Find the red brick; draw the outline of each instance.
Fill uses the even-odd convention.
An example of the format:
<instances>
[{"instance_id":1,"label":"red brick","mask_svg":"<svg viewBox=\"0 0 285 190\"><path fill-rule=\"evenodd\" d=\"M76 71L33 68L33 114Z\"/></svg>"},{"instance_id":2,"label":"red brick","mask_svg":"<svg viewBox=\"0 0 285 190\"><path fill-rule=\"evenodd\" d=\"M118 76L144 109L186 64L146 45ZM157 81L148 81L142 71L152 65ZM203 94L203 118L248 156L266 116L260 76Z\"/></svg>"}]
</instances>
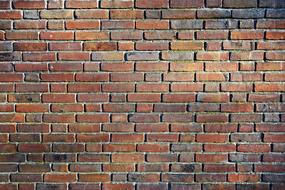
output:
<instances>
[{"instance_id":1,"label":"red brick","mask_svg":"<svg viewBox=\"0 0 285 190\"><path fill-rule=\"evenodd\" d=\"M0 19L7 20L17 20L22 18L22 14L21 11L4 11L0 12Z\"/></svg>"},{"instance_id":2,"label":"red brick","mask_svg":"<svg viewBox=\"0 0 285 190\"><path fill-rule=\"evenodd\" d=\"M12 74L0 74L0 82L19 82L23 81L23 75L21 74L14 74L10 73Z\"/></svg>"},{"instance_id":3,"label":"red brick","mask_svg":"<svg viewBox=\"0 0 285 190\"><path fill-rule=\"evenodd\" d=\"M228 120L228 116L224 114L200 114L195 118L197 118L197 122L204 123L219 122L217 123L222 122L227 122Z\"/></svg>"},{"instance_id":4,"label":"red brick","mask_svg":"<svg viewBox=\"0 0 285 190\"><path fill-rule=\"evenodd\" d=\"M86 52L62 52L58 53L58 60L71 61L86 61L90 60L90 53Z\"/></svg>"},{"instance_id":5,"label":"red brick","mask_svg":"<svg viewBox=\"0 0 285 190\"><path fill-rule=\"evenodd\" d=\"M24 32L16 31L7 31L6 34L6 39L11 40L37 40L38 38L38 34L37 32L23 31Z\"/></svg>"},{"instance_id":6,"label":"red brick","mask_svg":"<svg viewBox=\"0 0 285 190\"><path fill-rule=\"evenodd\" d=\"M170 0L170 7L173 8L199 8L204 6L204 1L202 0Z\"/></svg>"},{"instance_id":7,"label":"red brick","mask_svg":"<svg viewBox=\"0 0 285 190\"><path fill-rule=\"evenodd\" d=\"M252 91L252 85L248 84L244 84L232 83L231 84L227 83L228 84L222 84L221 89L221 90L225 92L225 91L232 92L245 92Z\"/></svg>"},{"instance_id":8,"label":"red brick","mask_svg":"<svg viewBox=\"0 0 285 190\"><path fill-rule=\"evenodd\" d=\"M80 94L76 95L78 96L78 102L107 102L108 100L108 94Z\"/></svg>"},{"instance_id":9,"label":"red brick","mask_svg":"<svg viewBox=\"0 0 285 190\"><path fill-rule=\"evenodd\" d=\"M169 22L167 21L162 21L164 20L159 21L155 20L149 20L145 21L136 21L136 28L139 29L148 30L153 29L157 30L164 29L168 29L169 27Z\"/></svg>"},{"instance_id":10,"label":"red brick","mask_svg":"<svg viewBox=\"0 0 285 190\"><path fill-rule=\"evenodd\" d=\"M284 40L285 38L285 32L273 31L270 31L266 32L266 36L265 34L266 39L277 40Z\"/></svg>"},{"instance_id":11,"label":"red brick","mask_svg":"<svg viewBox=\"0 0 285 190\"><path fill-rule=\"evenodd\" d=\"M218 143L227 142L228 140L228 136L226 135L218 134L220 135L214 134L197 134L196 137L196 141L199 142L205 142Z\"/></svg>"},{"instance_id":12,"label":"red brick","mask_svg":"<svg viewBox=\"0 0 285 190\"><path fill-rule=\"evenodd\" d=\"M205 144L204 147L205 151L208 152L235 152L236 150L236 145L232 144Z\"/></svg>"},{"instance_id":13,"label":"red brick","mask_svg":"<svg viewBox=\"0 0 285 190\"><path fill-rule=\"evenodd\" d=\"M200 40L220 40L227 39L228 37L228 32L224 31L198 31L197 33L196 31L197 37L197 39Z\"/></svg>"},{"instance_id":14,"label":"red brick","mask_svg":"<svg viewBox=\"0 0 285 190\"><path fill-rule=\"evenodd\" d=\"M135 3L131 0L120 1L116 1L102 0L101 3L101 7L104 8L132 8L134 4Z\"/></svg>"},{"instance_id":15,"label":"red brick","mask_svg":"<svg viewBox=\"0 0 285 190\"><path fill-rule=\"evenodd\" d=\"M111 81L122 82L130 82L139 81L143 81L143 73L112 73L111 76Z\"/></svg>"},{"instance_id":16,"label":"red brick","mask_svg":"<svg viewBox=\"0 0 285 190\"><path fill-rule=\"evenodd\" d=\"M168 6L168 1L166 0L149 1L147 1L149 0L137 0L135 6L139 8L167 8Z\"/></svg>"},{"instance_id":17,"label":"red brick","mask_svg":"<svg viewBox=\"0 0 285 190\"><path fill-rule=\"evenodd\" d=\"M103 184L103 190L110 190L114 189L119 190L133 190L134 188L135 187L131 184Z\"/></svg>"},{"instance_id":18,"label":"red brick","mask_svg":"<svg viewBox=\"0 0 285 190\"><path fill-rule=\"evenodd\" d=\"M40 153L49 151L50 149L48 145L49 144L20 144L18 147L19 151L22 152L29 152L32 153L30 152L38 153L36 152Z\"/></svg>"},{"instance_id":19,"label":"red brick","mask_svg":"<svg viewBox=\"0 0 285 190\"><path fill-rule=\"evenodd\" d=\"M102 21L101 24L102 29L129 29L134 29L135 27L135 22L126 20L122 21L119 21L113 20L111 21Z\"/></svg>"},{"instance_id":20,"label":"red brick","mask_svg":"<svg viewBox=\"0 0 285 190\"><path fill-rule=\"evenodd\" d=\"M222 73L197 73L196 76L196 80L199 81L226 81L226 78L224 74Z\"/></svg>"},{"instance_id":21,"label":"red brick","mask_svg":"<svg viewBox=\"0 0 285 190\"><path fill-rule=\"evenodd\" d=\"M40 39L45 40L72 40L74 39L74 35L73 32L40 32Z\"/></svg>"},{"instance_id":22,"label":"red brick","mask_svg":"<svg viewBox=\"0 0 285 190\"><path fill-rule=\"evenodd\" d=\"M228 159L227 154L196 154L196 158L197 162L226 162Z\"/></svg>"},{"instance_id":23,"label":"red brick","mask_svg":"<svg viewBox=\"0 0 285 190\"><path fill-rule=\"evenodd\" d=\"M75 40L101 40L108 39L108 32L103 32L102 30L102 32L80 31L76 31L75 34Z\"/></svg>"},{"instance_id":24,"label":"red brick","mask_svg":"<svg viewBox=\"0 0 285 190\"><path fill-rule=\"evenodd\" d=\"M44 181L47 182L72 182L76 181L76 175L74 174L48 174L44 175Z\"/></svg>"},{"instance_id":25,"label":"red brick","mask_svg":"<svg viewBox=\"0 0 285 190\"><path fill-rule=\"evenodd\" d=\"M59 42L61 43L55 42L51 42L53 43L49 43L49 50L54 51L72 51L81 50L81 44L77 42Z\"/></svg>"},{"instance_id":26,"label":"red brick","mask_svg":"<svg viewBox=\"0 0 285 190\"><path fill-rule=\"evenodd\" d=\"M202 50L203 48L203 43L199 42L195 42L181 41L177 41L175 42L171 42L171 49L174 50Z\"/></svg>"},{"instance_id":27,"label":"red brick","mask_svg":"<svg viewBox=\"0 0 285 190\"><path fill-rule=\"evenodd\" d=\"M99 21L87 21L81 20L77 20L75 21L66 21L65 23L66 29L75 30L84 30L93 29L98 30L100 28L100 24Z\"/></svg>"},{"instance_id":28,"label":"red brick","mask_svg":"<svg viewBox=\"0 0 285 190\"><path fill-rule=\"evenodd\" d=\"M110 17L113 19L142 19L144 14L142 10L111 10L110 13Z\"/></svg>"},{"instance_id":29,"label":"red brick","mask_svg":"<svg viewBox=\"0 0 285 190\"><path fill-rule=\"evenodd\" d=\"M98 4L97 0L89 1L91 0L86 0L82 1L78 0L68 0L66 3L66 8L76 8L74 9L81 8L97 8L97 2Z\"/></svg>"},{"instance_id":30,"label":"red brick","mask_svg":"<svg viewBox=\"0 0 285 190\"><path fill-rule=\"evenodd\" d=\"M195 11L193 10L174 10L169 9L165 10L162 10L162 18L169 19L194 19L196 15L195 16Z\"/></svg>"},{"instance_id":31,"label":"red brick","mask_svg":"<svg viewBox=\"0 0 285 190\"><path fill-rule=\"evenodd\" d=\"M203 64L197 63L192 63L176 62L171 62L170 65L170 70L173 71L187 71L191 72L192 71L202 71L203 69Z\"/></svg>"},{"instance_id":32,"label":"red brick","mask_svg":"<svg viewBox=\"0 0 285 190\"><path fill-rule=\"evenodd\" d=\"M98 84L89 84L78 83L74 84L69 84L68 87L68 92L92 92L90 91L95 92L99 92L100 90L100 85Z\"/></svg>"},{"instance_id":33,"label":"red brick","mask_svg":"<svg viewBox=\"0 0 285 190\"><path fill-rule=\"evenodd\" d=\"M231 39L236 40L252 40L263 39L264 34L262 33L264 32L258 31L253 31L255 32L249 31L234 31L232 32L231 33Z\"/></svg>"},{"instance_id":34,"label":"red brick","mask_svg":"<svg viewBox=\"0 0 285 190\"><path fill-rule=\"evenodd\" d=\"M117 43L113 42L87 42L85 43L84 44L84 50L87 50L91 51L89 50L98 51L103 51L101 50L106 51L117 50Z\"/></svg>"},{"instance_id":35,"label":"red brick","mask_svg":"<svg viewBox=\"0 0 285 190\"><path fill-rule=\"evenodd\" d=\"M194 81L194 75L189 73L179 72L170 72L168 73L163 75L163 80L166 81L174 82L175 81Z\"/></svg>"},{"instance_id":36,"label":"red brick","mask_svg":"<svg viewBox=\"0 0 285 190\"><path fill-rule=\"evenodd\" d=\"M136 148L134 144L105 144L107 145L103 145L103 151L106 152L130 152L135 151Z\"/></svg>"},{"instance_id":37,"label":"red brick","mask_svg":"<svg viewBox=\"0 0 285 190\"><path fill-rule=\"evenodd\" d=\"M44 10L40 12L40 17L46 19L69 19L67 18L71 19L73 16L73 11L67 10Z\"/></svg>"},{"instance_id":38,"label":"red brick","mask_svg":"<svg viewBox=\"0 0 285 190\"><path fill-rule=\"evenodd\" d=\"M282 134L265 134L264 138L264 142L271 142L284 143L284 135Z\"/></svg>"},{"instance_id":39,"label":"red brick","mask_svg":"<svg viewBox=\"0 0 285 190\"><path fill-rule=\"evenodd\" d=\"M193 94L165 94L162 96L163 102L174 102L178 103L179 101L179 103L186 102L184 103L189 102L194 102L195 100L195 95Z\"/></svg>"},{"instance_id":40,"label":"red brick","mask_svg":"<svg viewBox=\"0 0 285 190\"><path fill-rule=\"evenodd\" d=\"M203 94L198 94L198 101L205 102L228 102L229 100L229 95L227 94L223 94L225 93L221 94L205 93Z\"/></svg>"},{"instance_id":41,"label":"red brick","mask_svg":"<svg viewBox=\"0 0 285 190\"><path fill-rule=\"evenodd\" d=\"M130 154L130 153L128 154L113 154L112 158L112 162L125 162L129 163L142 162L144 161L144 155L140 153Z\"/></svg>"},{"instance_id":42,"label":"red brick","mask_svg":"<svg viewBox=\"0 0 285 190\"><path fill-rule=\"evenodd\" d=\"M39 0L34 1L32 2L20 0L16 1L13 1L13 6L17 9L44 9L45 7L45 1Z\"/></svg>"},{"instance_id":43,"label":"red brick","mask_svg":"<svg viewBox=\"0 0 285 190\"><path fill-rule=\"evenodd\" d=\"M93 10L76 10L75 13L75 17L79 19L107 19L109 15L108 16L108 12L107 10L103 10L95 9Z\"/></svg>"},{"instance_id":44,"label":"red brick","mask_svg":"<svg viewBox=\"0 0 285 190\"><path fill-rule=\"evenodd\" d=\"M130 114L129 116L129 120L130 122L139 123L158 123L160 119L158 114Z\"/></svg>"},{"instance_id":45,"label":"red brick","mask_svg":"<svg viewBox=\"0 0 285 190\"><path fill-rule=\"evenodd\" d=\"M42 180L42 176L39 174L12 174L11 177L11 181L14 182L35 182L40 181Z\"/></svg>"},{"instance_id":46,"label":"red brick","mask_svg":"<svg viewBox=\"0 0 285 190\"><path fill-rule=\"evenodd\" d=\"M56 152L83 152L84 150L84 145L82 144L54 144L53 147L53 151Z\"/></svg>"},{"instance_id":47,"label":"red brick","mask_svg":"<svg viewBox=\"0 0 285 190\"><path fill-rule=\"evenodd\" d=\"M159 174L129 174L128 176L128 180L134 182L134 181L143 182L149 181L150 182L158 182L160 178Z\"/></svg>"},{"instance_id":48,"label":"red brick","mask_svg":"<svg viewBox=\"0 0 285 190\"><path fill-rule=\"evenodd\" d=\"M276 83L277 84L273 83L257 83L259 84L255 84L255 91L260 92L279 92L284 91L285 85Z\"/></svg>"},{"instance_id":49,"label":"red brick","mask_svg":"<svg viewBox=\"0 0 285 190\"><path fill-rule=\"evenodd\" d=\"M271 49L274 50L281 50L285 48L285 43L281 42L259 42L257 45L257 49L268 50L266 49L271 50Z\"/></svg>"},{"instance_id":50,"label":"red brick","mask_svg":"<svg viewBox=\"0 0 285 190\"><path fill-rule=\"evenodd\" d=\"M168 70L168 64L163 62L155 63L157 62L137 62L135 66L135 69L138 71L153 71L151 72L158 71L164 71Z\"/></svg>"},{"instance_id":51,"label":"red brick","mask_svg":"<svg viewBox=\"0 0 285 190\"><path fill-rule=\"evenodd\" d=\"M43 102L54 103L71 103L75 102L75 96L72 94L43 94L42 96L42 100Z\"/></svg>"},{"instance_id":52,"label":"red brick","mask_svg":"<svg viewBox=\"0 0 285 190\"><path fill-rule=\"evenodd\" d=\"M226 112L253 112L254 106L251 104L222 104L221 107L221 111Z\"/></svg>"},{"instance_id":53,"label":"red brick","mask_svg":"<svg viewBox=\"0 0 285 190\"><path fill-rule=\"evenodd\" d=\"M177 114L163 114L162 120L166 122L173 122L177 123L177 122L179 123L180 122L184 123L182 122L189 122L193 121L193 115L191 114L184 114L181 113Z\"/></svg>"},{"instance_id":54,"label":"red brick","mask_svg":"<svg viewBox=\"0 0 285 190\"><path fill-rule=\"evenodd\" d=\"M40 43L24 42L15 42L13 45L15 51L43 51L47 50L47 45L46 43L38 42Z\"/></svg>"},{"instance_id":55,"label":"red brick","mask_svg":"<svg viewBox=\"0 0 285 190\"><path fill-rule=\"evenodd\" d=\"M151 154L147 155L147 161L152 162L174 162L178 160L178 159L177 155L173 154L169 154L165 153L163 154Z\"/></svg>"},{"instance_id":56,"label":"red brick","mask_svg":"<svg viewBox=\"0 0 285 190\"><path fill-rule=\"evenodd\" d=\"M121 83L117 84L104 84L102 87L103 92L133 92L134 90L134 84L130 84Z\"/></svg>"},{"instance_id":57,"label":"red brick","mask_svg":"<svg viewBox=\"0 0 285 190\"><path fill-rule=\"evenodd\" d=\"M14 23L14 28L17 29L45 29L45 22L43 21L19 21Z\"/></svg>"},{"instance_id":58,"label":"red brick","mask_svg":"<svg viewBox=\"0 0 285 190\"><path fill-rule=\"evenodd\" d=\"M46 84L17 84L16 87L16 92L47 92L48 90L48 85Z\"/></svg>"},{"instance_id":59,"label":"red brick","mask_svg":"<svg viewBox=\"0 0 285 190\"><path fill-rule=\"evenodd\" d=\"M16 145L14 144L0 144L1 151L0 152L3 153L9 153L16 152Z\"/></svg>"},{"instance_id":60,"label":"red brick","mask_svg":"<svg viewBox=\"0 0 285 190\"><path fill-rule=\"evenodd\" d=\"M265 62L267 63L261 62L257 62L256 69L256 70L261 71L279 71L283 69L284 65L283 63L275 62Z\"/></svg>"},{"instance_id":61,"label":"red brick","mask_svg":"<svg viewBox=\"0 0 285 190\"><path fill-rule=\"evenodd\" d=\"M256 164L255 166L255 170L258 172L282 172L284 171L284 167L283 165L279 165L263 164Z\"/></svg>"},{"instance_id":62,"label":"red brick","mask_svg":"<svg viewBox=\"0 0 285 190\"><path fill-rule=\"evenodd\" d=\"M229 174L228 177L228 181L233 182L255 182L259 181L260 176L256 174Z\"/></svg>"},{"instance_id":63,"label":"red brick","mask_svg":"<svg viewBox=\"0 0 285 190\"><path fill-rule=\"evenodd\" d=\"M262 52L256 52L253 51L249 52L232 52L230 55L230 59L235 61L238 60L248 60L246 61L253 60L263 60L264 58L264 53Z\"/></svg>"},{"instance_id":64,"label":"red brick","mask_svg":"<svg viewBox=\"0 0 285 190\"><path fill-rule=\"evenodd\" d=\"M270 150L270 145L266 144L241 144L237 146L237 150L240 152L269 152Z\"/></svg>"},{"instance_id":65,"label":"red brick","mask_svg":"<svg viewBox=\"0 0 285 190\"><path fill-rule=\"evenodd\" d=\"M23 55L23 59L24 61L39 62L49 61L53 61L57 58L55 58L55 54L53 53L24 53Z\"/></svg>"},{"instance_id":66,"label":"red brick","mask_svg":"<svg viewBox=\"0 0 285 190\"><path fill-rule=\"evenodd\" d=\"M169 85L165 84L137 84L136 88L138 92L163 92L168 91L169 87Z\"/></svg>"},{"instance_id":67,"label":"red brick","mask_svg":"<svg viewBox=\"0 0 285 190\"><path fill-rule=\"evenodd\" d=\"M140 152L167 152L169 149L167 145L163 145L151 144L147 144L143 145L141 144L137 146L137 150Z\"/></svg>"},{"instance_id":68,"label":"red brick","mask_svg":"<svg viewBox=\"0 0 285 190\"><path fill-rule=\"evenodd\" d=\"M284 20L277 20L271 19L269 20L260 20L257 22L257 26L255 26L259 29L283 29L285 28L285 24Z\"/></svg>"},{"instance_id":69,"label":"red brick","mask_svg":"<svg viewBox=\"0 0 285 190\"><path fill-rule=\"evenodd\" d=\"M198 174L197 176L196 174L197 181L202 182L215 181L220 182L218 183L224 182L226 181L226 177L228 177L224 174Z\"/></svg>"},{"instance_id":70,"label":"red brick","mask_svg":"<svg viewBox=\"0 0 285 190\"><path fill-rule=\"evenodd\" d=\"M160 94L145 94L138 93L134 94L128 94L128 101L133 102L160 102L161 97Z\"/></svg>"},{"instance_id":71,"label":"red brick","mask_svg":"<svg viewBox=\"0 0 285 190\"><path fill-rule=\"evenodd\" d=\"M18 104L16 107L16 112L48 112L49 109L47 105L39 104Z\"/></svg>"},{"instance_id":72,"label":"red brick","mask_svg":"<svg viewBox=\"0 0 285 190\"><path fill-rule=\"evenodd\" d=\"M276 52L266 52L266 55L265 56L267 60L280 60L281 61L285 59L285 57L283 53L284 52L278 52L274 51Z\"/></svg>"},{"instance_id":73,"label":"red brick","mask_svg":"<svg viewBox=\"0 0 285 190\"><path fill-rule=\"evenodd\" d=\"M4 2L0 2L0 8L3 9L9 9L10 7L10 2L6 1L2 1ZM5 186L5 185L4 184L4 186ZM8 187L8 186L7 185L7 187Z\"/></svg>"},{"instance_id":74,"label":"red brick","mask_svg":"<svg viewBox=\"0 0 285 190\"><path fill-rule=\"evenodd\" d=\"M144 35L147 40L161 40L165 39L165 40L169 39L167 40L175 39L175 34L174 32L166 31L151 31L149 32L145 32Z\"/></svg>"},{"instance_id":75,"label":"red brick","mask_svg":"<svg viewBox=\"0 0 285 190\"><path fill-rule=\"evenodd\" d=\"M74 122L75 120L75 118L73 114L44 114L43 117L43 121L49 123L65 123Z\"/></svg>"},{"instance_id":76,"label":"red brick","mask_svg":"<svg viewBox=\"0 0 285 190\"><path fill-rule=\"evenodd\" d=\"M228 60L229 58L229 57L228 53L224 52L198 52L197 55L196 54L198 60L219 60L223 61L224 60Z\"/></svg>"},{"instance_id":77,"label":"red brick","mask_svg":"<svg viewBox=\"0 0 285 190\"><path fill-rule=\"evenodd\" d=\"M78 134L76 137L77 142L108 142L109 140L109 135L107 134ZM94 120L94 122L98 122L96 121ZM86 122L88 122L87 120Z\"/></svg>"},{"instance_id":78,"label":"red brick","mask_svg":"<svg viewBox=\"0 0 285 190\"><path fill-rule=\"evenodd\" d=\"M107 114L79 114L76 116L76 120L79 122L96 123L108 122L109 120L109 115Z\"/></svg>"},{"instance_id":79,"label":"red brick","mask_svg":"<svg viewBox=\"0 0 285 190\"><path fill-rule=\"evenodd\" d=\"M246 8L257 7L257 0L242 0L239 2L237 2L233 0L225 0L223 3L223 7L232 8L232 7L239 8Z\"/></svg>"}]
</instances>

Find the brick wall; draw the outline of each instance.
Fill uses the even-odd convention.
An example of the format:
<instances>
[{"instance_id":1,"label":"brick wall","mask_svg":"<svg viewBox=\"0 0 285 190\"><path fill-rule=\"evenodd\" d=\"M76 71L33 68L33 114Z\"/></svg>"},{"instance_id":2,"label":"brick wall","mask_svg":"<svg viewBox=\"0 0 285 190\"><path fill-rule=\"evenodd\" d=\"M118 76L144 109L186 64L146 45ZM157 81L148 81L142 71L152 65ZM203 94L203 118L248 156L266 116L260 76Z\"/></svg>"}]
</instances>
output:
<instances>
[{"instance_id":1,"label":"brick wall","mask_svg":"<svg viewBox=\"0 0 285 190\"><path fill-rule=\"evenodd\" d=\"M20 1L0 0L0 7L0 143L0 190L83 190L211 190L284 190L285 174L285 132L284 79L285 51L285 0L136 0L44 1L40 0Z\"/></svg>"}]
</instances>

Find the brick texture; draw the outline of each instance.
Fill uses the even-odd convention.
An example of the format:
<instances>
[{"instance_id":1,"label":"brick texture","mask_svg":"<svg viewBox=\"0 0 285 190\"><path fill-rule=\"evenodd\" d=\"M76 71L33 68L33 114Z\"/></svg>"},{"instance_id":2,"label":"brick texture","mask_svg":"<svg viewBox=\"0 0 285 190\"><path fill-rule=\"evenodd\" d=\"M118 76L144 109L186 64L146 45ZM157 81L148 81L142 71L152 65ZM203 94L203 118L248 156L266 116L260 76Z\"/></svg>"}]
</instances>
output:
<instances>
[{"instance_id":1,"label":"brick texture","mask_svg":"<svg viewBox=\"0 0 285 190\"><path fill-rule=\"evenodd\" d=\"M285 108L284 104L285 96L285 0L0 0L0 190L133 190L272 190L285 190Z\"/></svg>"}]
</instances>

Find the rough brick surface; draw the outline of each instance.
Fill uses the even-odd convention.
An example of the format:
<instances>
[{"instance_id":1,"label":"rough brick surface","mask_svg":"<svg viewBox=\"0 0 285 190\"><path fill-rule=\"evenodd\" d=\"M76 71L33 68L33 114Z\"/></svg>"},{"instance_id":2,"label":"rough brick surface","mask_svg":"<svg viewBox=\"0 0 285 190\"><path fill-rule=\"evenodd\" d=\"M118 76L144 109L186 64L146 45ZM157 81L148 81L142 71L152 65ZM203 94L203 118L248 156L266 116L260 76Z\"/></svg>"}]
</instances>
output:
<instances>
[{"instance_id":1,"label":"rough brick surface","mask_svg":"<svg viewBox=\"0 0 285 190\"><path fill-rule=\"evenodd\" d=\"M0 0L0 190L145 190L285 190L285 107L284 103L285 97L285 0Z\"/></svg>"}]
</instances>

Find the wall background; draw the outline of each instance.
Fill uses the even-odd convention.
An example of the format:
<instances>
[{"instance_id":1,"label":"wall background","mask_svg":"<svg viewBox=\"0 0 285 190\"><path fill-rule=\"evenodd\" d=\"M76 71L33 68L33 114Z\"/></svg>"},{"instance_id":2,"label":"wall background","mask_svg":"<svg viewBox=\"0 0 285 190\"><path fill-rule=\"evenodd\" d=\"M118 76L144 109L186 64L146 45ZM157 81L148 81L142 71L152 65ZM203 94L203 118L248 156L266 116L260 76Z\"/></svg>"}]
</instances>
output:
<instances>
[{"instance_id":1,"label":"wall background","mask_svg":"<svg viewBox=\"0 0 285 190\"><path fill-rule=\"evenodd\" d=\"M146 190L220 189L235 190L284 190L285 174L284 156L285 144L284 85L285 45L285 0L176 0L74 1L4 1L0 1L0 103L0 189L41 190L85 189Z\"/></svg>"}]
</instances>

